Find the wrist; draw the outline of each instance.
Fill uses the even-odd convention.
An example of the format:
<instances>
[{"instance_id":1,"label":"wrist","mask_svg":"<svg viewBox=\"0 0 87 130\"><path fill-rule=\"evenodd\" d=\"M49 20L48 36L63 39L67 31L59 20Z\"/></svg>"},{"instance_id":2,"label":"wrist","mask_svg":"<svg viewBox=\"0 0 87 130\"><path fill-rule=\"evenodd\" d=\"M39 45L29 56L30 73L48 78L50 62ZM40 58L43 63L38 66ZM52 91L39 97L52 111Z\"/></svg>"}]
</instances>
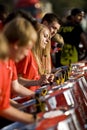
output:
<instances>
[{"instance_id":1,"label":"wrist","mask_svg":"<svg viewBox=\"0 0 87 130\"><path fill-rule=\"evenodd\" d=\"M37 86L40 86L40 82L41 81L37 80Z\"/></svg>"},{"instance_id":2,"label":"wrist","mask_svg":"<svg viewBox=\"0 0 87 130\"><path fill-rule=\"evenodd\" d=\"M35 122L37 117L36 114L36 113L33 113L33 118Z\"/></svg>"}]
</instances>

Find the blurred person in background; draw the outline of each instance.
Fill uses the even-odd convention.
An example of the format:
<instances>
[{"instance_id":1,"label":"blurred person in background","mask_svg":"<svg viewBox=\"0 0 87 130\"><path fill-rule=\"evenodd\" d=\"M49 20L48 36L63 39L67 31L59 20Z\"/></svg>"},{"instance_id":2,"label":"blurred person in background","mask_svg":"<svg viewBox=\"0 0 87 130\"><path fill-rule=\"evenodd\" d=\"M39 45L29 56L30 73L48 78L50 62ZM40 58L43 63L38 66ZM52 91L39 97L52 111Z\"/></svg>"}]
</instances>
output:
<instances>
[{"instance_id":1,"label":"blurred person in background","mask_svg":"<svg viewBox=\"0 0 87 130\"><path fill-rule=\"evenodd\" d=\"M86 51L87 49L87 40L83 30L80 24L80 23L84 16L84 11L78 8L73 8L71 11L71 15L67 17L67 19L66 23L63 24L65 25L62 25L59 32L62 36L64 40L64 44L65 42L61 56L61 60L60 61L61 65L70 65L71 63L78 62L80 60L79 57L79 43L81 42L83 45Z\"/></svg>"},{"instance_id":2,"label":"blurred person in background","mask_svg":"<svg viewBox=\"0 0 87 130\"><path fill-rule=\"evenodd\" d=\"M60 58L62 49L64 45L64 41L62 36L61 35L57 33L58 34L54 34L56 35L52 37L51 44L51 54L53 67L57 68L58 67L60 66Z\"/></svg>"},{"instance_id":3,"label":"blurred person in background","mask_svg":"<svg viewBox=\"0 0 87 130\"><path fill-rule=\"evenodd\" d=\"M4 25L4 22L8 15L8 11L9 13L7 6L4 4L0 4L0 30L2 30Z\"/></svg>"},{"instance_id":4,"label":"blurred person in background","mask_svg":"<svg viewBox=\"0 0 87 130\"><path fill-rule=\"evenodd\" d=\"M60 20L56 14L52 13L46 13L43 17L41 21L42 24L46 25L49 29L51 34L51 38L56 34L60 27Z\"/></svg>"},{"instance_id":5,"label":"blurred person in background","mask_svg":"<svg viewBox=\"0 0 87 130\"><path fill-rule=\"evenodd\" d=\"M26 19L32 23L34 27L35 23L37 23L36 19L28 12L24 10L20 9L16 9L18 10L15 10L9 13L4 22L4 24L7 24L8 23L15 18L20 16L21 17L25 18Z\"/></svg>"}]
</instances>

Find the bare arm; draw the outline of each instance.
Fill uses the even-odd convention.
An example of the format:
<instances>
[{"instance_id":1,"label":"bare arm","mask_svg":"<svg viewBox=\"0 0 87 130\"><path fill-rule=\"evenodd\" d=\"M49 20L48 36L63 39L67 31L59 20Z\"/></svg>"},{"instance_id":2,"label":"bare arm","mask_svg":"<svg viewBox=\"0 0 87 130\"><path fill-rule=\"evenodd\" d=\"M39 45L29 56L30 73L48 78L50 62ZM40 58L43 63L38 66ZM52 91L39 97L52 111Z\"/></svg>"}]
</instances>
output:
<instances>
[{"instance_id":1,"label":"bare arm","mask_svg":"<svg viewBox=\"0 0 87 130\"><path fill-rule=\"evenodd\" d=\"M87 51L87 39L84 33L81 33L80 38L81 38L81 42L84 46Z\"/></svg>"},{"instance_id":2,"label":"bare arm","mask_svg":"<svg viewBox=\"0 0 87 130\"><path fill-rule=\"evenodd\" d=\"M19 83L26 87L33 86L40 86L40 84L39 80L32 80L26 79L22 77L19 77L18 79Z\"/></svg>"},{"instance_id":3,"label":"bare arm","mask_svg":"<svg viewBox=\"0 0 87 130\"><path fill-rule=\"evenodd\" d=\"M15 108L11 106L10 107L1 111L0 109L0 116L1 116L7 119L14 121L18 121L24 123L28 123L26 124L34 122L34 120L33 115L29 114L23 112L18 110Z\"/></svg>"},{"instance_id":4,"label":"bare arm","mask_svg":"<svg viewBox=\"0 0 87 130\"><path fill-rule=\"evenodd\" d=\"M11 107L12 106L16 108L24 107L23 106L23 104L21 104L11 99L10 100Z\"/></svg>"},{"instance_id":5,"label":"bare arm","mask_svg":"<svg viewBox=\"0 0 87 130\"><path fill-rule=\"evenodd\" d=\"M19 83L18 82L17 80L13 81L12 82L12 92L14 92L20 96L30 96L36 94L34 92L26 88Z\"/></svg>"},{"instance_id":6,"label":"bare arm","mask_svg":"<svg viewBox=\"0 0 87 130\"><path fill-rule=\"evenodd\" d=\"M50 63L48 64L47 64L47 68L48 72L46 73L51 73L51 59L50 54L48 58L47 56L47 63Z\"/></svg>"},{"instance_id":7,"label":"bare arm","mask_svg":"<svg viewBox=\"0 0 87 130\"><path fill-rule=\"evenodd\" d=\"M19 77L18 82L19 80L19 83L26 87L33 86L42 86L44 84L48 83L47 77L44 75L43 74L39 80L29 80L22 77Z\"/></svg>"}]
</instances>

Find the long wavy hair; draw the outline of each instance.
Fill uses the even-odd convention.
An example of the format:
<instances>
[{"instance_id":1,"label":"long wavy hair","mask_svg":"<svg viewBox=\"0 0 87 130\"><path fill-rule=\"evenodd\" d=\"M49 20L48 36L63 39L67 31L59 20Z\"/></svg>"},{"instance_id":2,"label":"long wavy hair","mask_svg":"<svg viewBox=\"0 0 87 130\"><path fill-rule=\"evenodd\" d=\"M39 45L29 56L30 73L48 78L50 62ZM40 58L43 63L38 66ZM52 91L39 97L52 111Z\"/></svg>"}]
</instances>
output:
<instances>
[{"instance_id":1,"label":"long wavy hair","mask_svg":"<svg viewBox=\"0 0 87 130\"><path fill-rule=\"evenodd\" d=\"M50 42L50 38L49 36L49 40L45 48L46 49L41 48L40 44L41 46L41 39L42 41L41 37L43 34L43 33L46 29L49 30L45 25L37 23L39 24L36 25L36 29L38 34L38 39L35 45L34 44L34 49L33 47L32 51L35 57L37 64L38 64L39 72L41 75L45 73L48 73L50 71L50 66L51 68L50 63L48 63L49 65L48 64L49 67L47 67L47 62L51 61L50 60L50 52L51 46ZM50 34L50 31L49 32Z\"/></svg>"}]
</instances>

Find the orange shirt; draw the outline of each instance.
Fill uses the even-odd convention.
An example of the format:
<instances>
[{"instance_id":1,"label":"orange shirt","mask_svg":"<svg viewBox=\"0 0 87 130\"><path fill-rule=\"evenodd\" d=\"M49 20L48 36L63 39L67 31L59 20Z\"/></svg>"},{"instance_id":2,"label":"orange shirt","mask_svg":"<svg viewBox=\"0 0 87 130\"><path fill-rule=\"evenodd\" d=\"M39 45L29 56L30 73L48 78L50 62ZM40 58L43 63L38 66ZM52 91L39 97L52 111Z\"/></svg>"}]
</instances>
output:
<instances>
[{"instance_id":1,"label":"orange shirt","mask_svg":"<svg viewBox=\"0 0 87 130\"><path fill-rule=\"evenodd\" d=\"M29 53L28 56L27 56L22 60L18 63L16 65L17 69L17 73L23 77L23 78L31 80L37 80L41 77L40 76L38 72L38 66L34 57L31 51L29 49ZM35 91L36 90L40 87L38 86L32 86L30 87L31 86L27 87L31 90Z\"/></svg>"},{"instance_id":2,"label":"orange shirt","mask_svg":"<svg viewBox=\"0 0 87 130\"><path fill-rule=\"evenodd\" d=\"M8 108L10 105L9 100L10 98L11 84L12 81L17 79L17 76L16 69L15 65L13 61L9 59L7 62L0 61L0 110L2 110Z\"/></svg>"}]
</instances>

